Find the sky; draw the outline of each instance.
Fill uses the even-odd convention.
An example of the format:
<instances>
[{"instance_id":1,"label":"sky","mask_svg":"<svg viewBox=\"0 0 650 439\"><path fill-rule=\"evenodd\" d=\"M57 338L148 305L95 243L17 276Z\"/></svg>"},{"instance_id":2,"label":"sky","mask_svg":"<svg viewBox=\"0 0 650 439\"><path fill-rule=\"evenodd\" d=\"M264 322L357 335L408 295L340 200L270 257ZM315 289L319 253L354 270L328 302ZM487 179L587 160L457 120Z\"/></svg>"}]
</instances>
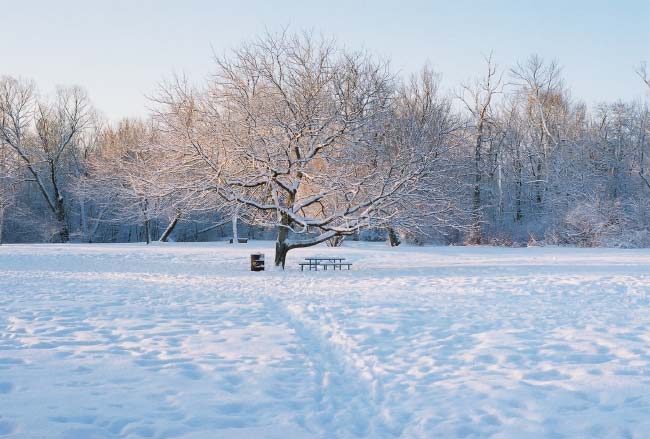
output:
<instances>
[{"instance_id":1,"label":"sky","mask_svg":"<svg viewBox=\"0 0 650 439\"><path fill-rule=\"evenodd\" d=\"M341 45L353 49L362 48L391 61L392 69L402 75L408 75L427 63L442 74L443 86L452 91L484 72L484 56L492 52L500 68L505 69L533 54L558 61L573 97L594 104L602 101L629 100L644 97L648 93L634 71L645 60L650 66L650 0L557 0L535 1L523 0L375 1L333 0L316 2L280 0L269 1L149 0L0 0L0 74L34 79L44 93L53 91L56 85L81 85L87 90L94 104L111 120L146 115L148 102L147 95L153 94L158 83L176 73L184 73L197 82L208 76L213 67L213 53L222 54L266 30L277 31L287 26L292 31L310 30L335 38Z\"/></svg>"}]
</instances>

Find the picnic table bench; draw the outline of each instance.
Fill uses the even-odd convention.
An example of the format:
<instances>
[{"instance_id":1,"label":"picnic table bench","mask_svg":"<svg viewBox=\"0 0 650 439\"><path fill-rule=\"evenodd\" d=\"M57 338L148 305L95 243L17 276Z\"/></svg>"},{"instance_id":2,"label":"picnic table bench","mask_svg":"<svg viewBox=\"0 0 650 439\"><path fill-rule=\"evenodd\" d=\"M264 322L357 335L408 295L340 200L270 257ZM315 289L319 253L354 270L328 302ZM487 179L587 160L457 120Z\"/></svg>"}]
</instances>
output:
<instances>
[{"instance_id":1,"label":"picnic table bench","mask_svg":"<svg viewBox=\"0 0 650 439\"><path fill-rule=\"evenodd\" d=\"M349 270L350 270L352 263L347 262L343 262L346 258L336 257L305 257L306 262L299 263L302 272L304 270L305 266L309 266L309 270L315 269L314 270L318 271L318 267L322 267L326 271L328 267L332 267L333 270L339 269L340 271L345 266Z\"/></svg>"}]
</instances>

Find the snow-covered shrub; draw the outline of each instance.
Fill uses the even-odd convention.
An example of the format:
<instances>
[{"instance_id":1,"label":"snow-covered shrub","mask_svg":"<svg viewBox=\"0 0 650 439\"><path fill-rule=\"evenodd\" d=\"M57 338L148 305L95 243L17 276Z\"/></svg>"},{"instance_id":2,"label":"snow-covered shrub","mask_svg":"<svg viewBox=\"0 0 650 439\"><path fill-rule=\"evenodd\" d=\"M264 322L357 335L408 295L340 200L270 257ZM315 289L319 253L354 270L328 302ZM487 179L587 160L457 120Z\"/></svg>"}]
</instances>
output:
<instances>
[{"instance_id":1,"label":"snow-covered shrub","mask_svg":"<svg viewBox=\"0 0 650 439\"><path fill-rule=\"evenodd\" d=\"M633 230L625 231L617 241L616 245L611 245L614 246L624 248L646 248L650 247L650 230L645 229L643 230Z\"/></svg>"},{"instance_id":2,"label":"snow-covered shrub","mask_svg":"<svg viewBox=\"0 0 650 439\"><path fill-rule=\"evenodd\" d=\"M567 212L564 223L564 235L568 243L583 247L593 247L602 245L602 241L607 234L611 233L611 229L616 223L615 219L611 214L612 212L596 200L589 200L579 204L575 207Z\"/></svg>"},{"instance_id":3,"label":"snow-covered shrub","mask_svg":"<svg viewBox=\"0 0 650 439\"><path fill-rule=\"evenodd\" d=\"M528 241L526 245L528 247L536 247L541 245L540 241L539 241L534 233L531 233L530 232Z\"/></svg>"},{"instance_id":4,"label":"snow-covered shrub","mask_svg":"<svg viewBox=\"0 0 650 439\"><path fill-rule=\"evenodd\" d=\"M513 237L503 234L497 234L499 235L492 236L487 240L487 244L491 246L502 247L517 247L520 245L511 238Z\"/></svg>"},{"instance_id":5,"label":"snow-covered shrub","mask_svg":"<svg viewBox=\"0 0 650 439\"><path fill-rule=\"evenodd\" d=\"M648 205L647 201L629 200L602 200L598 196L586 198L567 211L563 220L548 229L545 235L544 244L561 245L573 245L581 247L617 247L634 248L650 246L650 216L648 212Z\"/></svg>"},{"instance_id":6,"label":"snow-covered shrub","mask_svg":"<svg viewBox=\"0 0 650 439\"><path fill-rule=\"evenodd\" d=\"M650 247L650 201L643 199L629 199L621 203L620 233L607 236L603 245L610 247L635 248L646 247Z\"/></svg>"}]
</instances>

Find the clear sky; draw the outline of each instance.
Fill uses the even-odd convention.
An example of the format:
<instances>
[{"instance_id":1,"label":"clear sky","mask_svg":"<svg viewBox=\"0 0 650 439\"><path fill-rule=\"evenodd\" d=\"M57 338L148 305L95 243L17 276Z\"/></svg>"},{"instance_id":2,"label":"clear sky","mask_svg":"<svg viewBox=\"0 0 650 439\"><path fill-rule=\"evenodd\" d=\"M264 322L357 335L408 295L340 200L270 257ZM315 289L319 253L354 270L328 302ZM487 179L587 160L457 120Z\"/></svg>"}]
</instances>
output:
<instances>
[{"instance_id":1,"label":"clear sky","mask_svg":"<svg viewBox=\"0 0 650 439\"><path fill-rule=\"evenodd\" d=\"M151 93L156 83L175 72L184 72L195 80L205 77L212 67L212 48L219 54L268 29L277 30L286 25L296 31L310 29L335 37L340 43L352 48L364 48L391 60L394 69L405 74L414 71L427 61L443 75L444 86L454 89L462 82L483 72L483 54L493 51L498 64L505 68L533 53L558 60L574 96L590 103L621 98L627 100L644 96L645 90L633 71L643 61L650 63L650 0L524 0L372 1L336 0L312 2L308 1L110 0L0 0L0 73L33 78L47 92L57 84L78 84L86 87L95 105L111 119L145 114L147 102L145 95Z\"/></svg>"}]
</instances>

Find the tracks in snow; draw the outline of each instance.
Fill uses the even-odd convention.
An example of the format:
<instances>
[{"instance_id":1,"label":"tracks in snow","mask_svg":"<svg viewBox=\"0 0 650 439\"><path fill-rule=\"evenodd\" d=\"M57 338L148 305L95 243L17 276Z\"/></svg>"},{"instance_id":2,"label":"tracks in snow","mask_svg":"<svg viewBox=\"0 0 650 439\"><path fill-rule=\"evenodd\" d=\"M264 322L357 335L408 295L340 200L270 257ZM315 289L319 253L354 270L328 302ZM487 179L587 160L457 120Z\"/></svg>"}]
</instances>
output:
<instances>
[{"instance_id":1,"label":"tracks in snow","mask_svg":"<svg viewBox=\"0 0 650 439\"><path fill-rule=\"evenodd\" d=\"M264 300L266 305L275 313L283 316L291 329L293 329L306 355L306 363L313 371L317 392L315 396L319 412L313 414L312 420L321 431L324 437L338 437L343 438L366 437L389 438L401 436L405 425L403 420L393 418L383 404L384 396L382 380L365 359L354 350L355 343L340 327L329 313L324 313L314 304L300 304L288 297L283 300L267 294Z\"/></svg>"}]
</instances>

